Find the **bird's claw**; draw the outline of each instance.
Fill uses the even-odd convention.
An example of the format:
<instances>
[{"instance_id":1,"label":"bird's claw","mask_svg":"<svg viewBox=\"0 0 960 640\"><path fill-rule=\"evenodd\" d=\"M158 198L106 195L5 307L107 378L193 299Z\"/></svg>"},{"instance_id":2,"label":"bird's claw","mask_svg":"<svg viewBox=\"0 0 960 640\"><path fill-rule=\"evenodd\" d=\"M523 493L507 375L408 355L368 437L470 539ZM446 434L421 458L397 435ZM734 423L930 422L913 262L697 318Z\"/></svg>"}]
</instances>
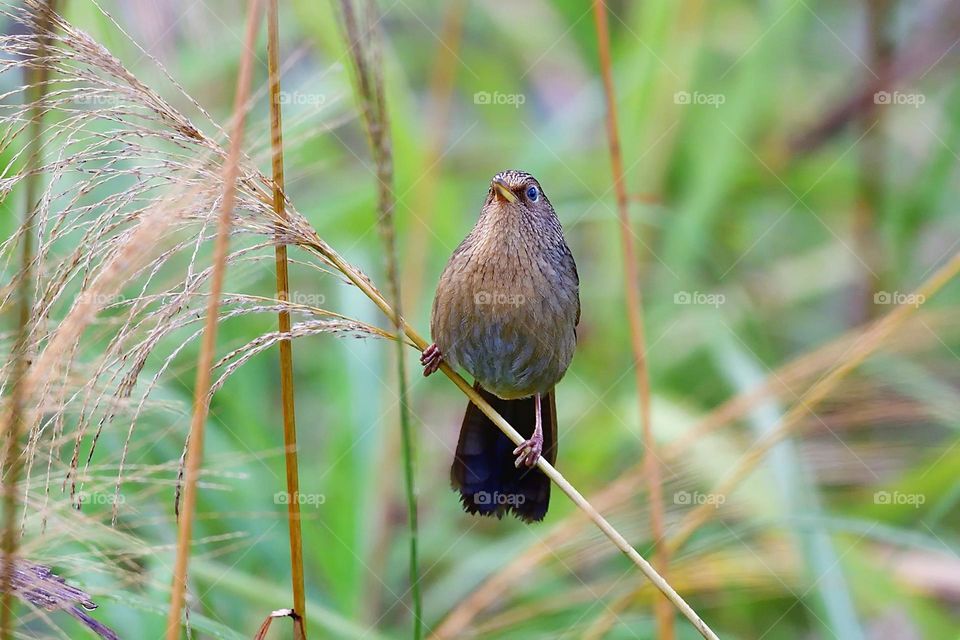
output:
<instances>
[{"instance_id":1,"label":"bird's claw","mask_svg":"<svg viewBox=\"0 0 960 640\"><path fill-rule=\"evenodd\" d=\"M438 370L442 361L442 355L437 345L436 344L432 344L421 353L420 361L424 368L423 375L426 377L430 375Z\"/></svg>"},{"instance_id":2,"label":"bird's claw","mask_svg":"<svg viewBox=\"0 0 960 640\"><path fill-rule=\"evenodd\" d=\"M518 468L522 465L529 467L533 467L542 455L543 439L535 437L527 440L513 450L513 454L517 456L514 467Z\"/></svg>"}]
</instances>

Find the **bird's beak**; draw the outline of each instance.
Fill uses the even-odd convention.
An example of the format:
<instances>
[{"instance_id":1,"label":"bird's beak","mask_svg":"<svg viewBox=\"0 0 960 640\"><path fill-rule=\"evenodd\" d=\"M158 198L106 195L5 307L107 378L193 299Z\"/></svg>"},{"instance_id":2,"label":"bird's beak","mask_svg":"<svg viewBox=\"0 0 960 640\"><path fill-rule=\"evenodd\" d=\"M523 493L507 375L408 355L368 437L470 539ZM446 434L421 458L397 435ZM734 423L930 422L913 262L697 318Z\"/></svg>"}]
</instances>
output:
<instances>
[{"instance_id":1,"label":"bird's beak","mask_svg":"<svg viewBox=\"0 0 960 640\"><path fill-rule=\"evenodd\" d=\"M498 198L510 203L517 202L517 196L511 191L506 183L501 178L497 178L493 180L492 184L495 194Z\"/></svg>"}]
</instances>

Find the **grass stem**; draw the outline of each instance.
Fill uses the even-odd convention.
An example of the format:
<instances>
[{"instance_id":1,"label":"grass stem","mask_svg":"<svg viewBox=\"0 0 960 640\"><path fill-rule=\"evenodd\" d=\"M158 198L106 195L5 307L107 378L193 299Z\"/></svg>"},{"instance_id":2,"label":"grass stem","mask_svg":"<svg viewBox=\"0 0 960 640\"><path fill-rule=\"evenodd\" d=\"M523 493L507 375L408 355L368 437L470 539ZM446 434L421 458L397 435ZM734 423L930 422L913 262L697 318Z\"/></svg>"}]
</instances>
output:
<instances>
[{"instance_id":1,"label":"grass stem","mask_svg":"<svg viewBox=\"0 0 960 640\"><path fill-rule=\"evenodd\" d=\"M178 640L180 633L181 619L184 602L198 479L203 450L204 429L208 411L208 400L219 315L219 307L226 267L231 221L236 193L236 187L240 166L247 100L250 92L254 43L262 11L262 0L250 0L248 4L246 31L234 104L232 127L228 153L223 170L223 191L214 250L211 290L208 300L204 330L198 361L194 391L193 410L184 477L184 495L179 521L176 557L166 631L167 640Z\"/></svg>"},{"instance_id":2,"label":"grass stem","mask_svg":"<svg viewBox=\"0 0 960 640\"><path fill-rule=\"evenodd\" d=\"M299 478L292 351L292 340L280 340L279 347L281 394L286 476L291 573L292 579L294 621L299 619L300 623L294 625L296 640L305 640L306 619L304 575L299 494ZM278 219L286 219L286 214L280 85L278 0L270 0L268 7L268 62L270 105L273 193L273 206ZM286 302L290 300L287 253L286 245L278 243L275 248L277 299ZM282 309L278 315L278 327L280 332L289 334L291 327L290 312Z\"/></svg>"},{"instance_id":3,"label":"grass stem","mask_svg":"<svg viewBox=\"0 0 960 640\"><path fill-rule=\"evenodd\" d=\"M646 358L646 345L639 271L633 231L630 224L629 203L618 131L618 122L606 10L603 0L594 0L593 7L598 43L600 66L607 106L606 124L617 204L623 263L624 291L631 337L631 344L638 397L644 455L643 461L650 504L651 536L655 544L654 560L661 573L665 576L669 562L669 554L665 545L665 521L661 479L651 415L649 374ZM671 640L674 636L673 614L667 601L657 597L654 604L659 640Z\"/></svg>"},{"instance_id":4,"label":"grass stem","mask_svg":"<svg viewBox=\"0 0 960 640\"><path fill-rule=\"evenodd\" d=\"M375 33L374 2L363 2L361 12L356 12L350 0L342 0L341 5L348 41L349 53L354 64L356 93L375 165L375 176L377 181L378 205L377 228L383 244L388 293L393 312L390 316L399 338L403 326L402 299L397 251L394 212L396 203L393 188L393 156L385 94L382 61ZM404 468L404 481L409 527L409 575L413 614L413 639L418 640L422 637L422 600L418 564L418 508L415 484L414 447L411 423L404 343L399 339L395 341L398 393L398 404L401 432L401 446ZM365 17L365 24L360 25L358 13Z\"/></svg>"}]
</instances>

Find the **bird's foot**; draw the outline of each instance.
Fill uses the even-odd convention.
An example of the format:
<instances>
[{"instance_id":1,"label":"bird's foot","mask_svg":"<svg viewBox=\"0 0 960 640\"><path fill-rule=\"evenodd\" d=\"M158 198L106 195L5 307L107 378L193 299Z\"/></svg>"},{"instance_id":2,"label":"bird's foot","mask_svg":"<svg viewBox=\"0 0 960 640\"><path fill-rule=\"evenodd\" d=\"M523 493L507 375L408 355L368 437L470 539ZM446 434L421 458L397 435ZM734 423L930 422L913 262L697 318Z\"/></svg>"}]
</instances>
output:
<instances>
[{"instance_id":1,"label":"bird's foot","mask_svg":"<svg viewBox=\"0 0 960 640\"><path fill-rule=\"evenodd\" d=\"M533 437L525 441L520 445L514 449L513 454L517 456L515 463L515 467L519 468L522 464L528 467L534 467L541 456L543 445L543 436L535 433Z\"/></svg>"},{"instance_id":2,"label":"bird's foot","mask_svg":"<svg viewBox=\"0 0 960 640\"><path fill-rule=\"evenodd\" d=\"M436 344L432 344L421 353L420 361L424 368L423 374L425 377L430 375L438 370L442 361L442 355L437 345Z\"/></svg>"}]
</instances>

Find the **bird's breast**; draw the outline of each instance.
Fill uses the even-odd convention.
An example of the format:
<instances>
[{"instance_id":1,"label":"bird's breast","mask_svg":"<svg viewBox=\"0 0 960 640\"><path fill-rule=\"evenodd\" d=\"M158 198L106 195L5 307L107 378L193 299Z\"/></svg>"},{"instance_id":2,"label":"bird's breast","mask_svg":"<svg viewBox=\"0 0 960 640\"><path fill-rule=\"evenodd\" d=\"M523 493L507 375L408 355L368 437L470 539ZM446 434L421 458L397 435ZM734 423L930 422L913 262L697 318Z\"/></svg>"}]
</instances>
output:
<instances>
[{"instance_id":1,"label":"bird's breast","mask_svg":"<svg viewBox=\"0 0 960 640\"><path fill-rule=\"evenodd\" d=\"M571 361L576 341L575 330L579 307L577 283L560 265L553 264L545 252L510 246L494 251L479 241L477 246L455 255L442 275L435 300L431 327L434 339L446 360L453 366L461 366L477 379L482 386L502 398L518 398L549 391L562 377Z\"/></svg>"}]
</instances>

